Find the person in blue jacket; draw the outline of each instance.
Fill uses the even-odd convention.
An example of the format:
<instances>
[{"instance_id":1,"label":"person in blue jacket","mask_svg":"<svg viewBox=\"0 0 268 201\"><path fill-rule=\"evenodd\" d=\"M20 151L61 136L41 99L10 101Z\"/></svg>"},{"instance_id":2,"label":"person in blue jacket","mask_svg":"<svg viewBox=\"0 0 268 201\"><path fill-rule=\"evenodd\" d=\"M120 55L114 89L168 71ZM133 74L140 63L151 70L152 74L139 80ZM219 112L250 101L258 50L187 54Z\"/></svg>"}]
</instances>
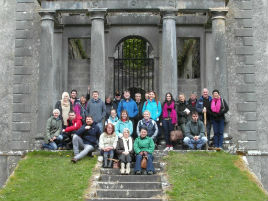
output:
<instances>
[{"instance_id":1,"label":"person in blue jacket","mask_svg":"<svg viewBox=\"0 0 268 201\"><path fill-rule=\"evenodd\" d=\"M117 111L118 117L122 116L121 115L121 112L124 110L126 110L128 114L129 118L129 119L133 121L136 116L137 114L138 116L138 108L136 103L130 96L130 91L126 90L124 92L124 99L121 100L118 106Z\"/></svg>"},{"instance_id":2,"label":"person in blue jacket","mask_svg":"<svg viewBox=\"0 0 268 201\"><path fill-rule=\"evenodd\" d=\"M150 91L149 94L149 98L146 102L145 100L142 111L143 113L146 109L147 110L150 112L151 116L151 117L154 121L159 122L159 118L161 114L162 110L160 101L157 100L157 96L155 92L154 91Z\"/></svg>"},{"instance_id":3,"label":"person in blue jacket","mask_svg":"<svg viewBox=\"0 0 268 201\"><path fill-rule=\"evenodd\" d=\"M131 136L133 132L133 124L131 120L129 120L128 113L126 110L121 111L120 120L116 123L115 128L116 135L120 138L123 136L123 132L125 128L128 128Z\"/></svg>"}]
</instances>

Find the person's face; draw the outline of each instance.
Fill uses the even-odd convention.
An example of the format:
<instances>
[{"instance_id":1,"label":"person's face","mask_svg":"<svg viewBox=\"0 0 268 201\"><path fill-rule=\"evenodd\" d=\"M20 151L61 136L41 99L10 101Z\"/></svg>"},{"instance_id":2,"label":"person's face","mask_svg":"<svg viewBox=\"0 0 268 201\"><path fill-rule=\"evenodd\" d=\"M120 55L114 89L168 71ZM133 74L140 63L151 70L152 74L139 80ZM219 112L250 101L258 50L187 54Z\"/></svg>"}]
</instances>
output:
<instances>
[{"instance_id":1,"label":"person's face","mask_svg":"<svg viewBox=\"0 0 268 201\"><path fill-rule=\"evenodd\" d=\"M75 119L75 115L76 117L75 113L69 113L69 119L71 120Z\"/></svg>"},{"instance_id":2,"label":"person's face","mask_svg":"<svg viewBox=\"0 0 268 201\"><path fill-rule=\"evenodd\" d=\"M111 98L109 97L107 98L106 99L106 103L111 103Z\"/></svg>"},{"instance_id":3,"label":"person's face","mask_svg":"<svg viewBox=\"0 0 268 201\"><path fill-rule=\"evenodd\" d=\"M195 122L197 122L198 118L198 115L197 114L193 114L192 116L192 120Z\"/></svg>"},{"instance_id":4,"label":"person's face","mask_svg":"<svg viewBox=\"0 0 268 201\"><path fill-rule=\"evenodd\" d=\"M97 100L99 96L99 94L95 92L92 94L93 98L93 99Z\"/></svg>"},{"instance_id":5,"label":"person's face","mask_svg":"<svg viewBox=\"0 0 268 201\"><path fill-rule=\"evenodd\" d=\"M53 114L54 118L58 118L59 117L59 113L58 112L54 112Z\"/></svg>"},{"instance_id":6,"label":"person's face","mask_svg":"<svg viewBox=\"0 0 268 201\"><path fill-rule=\"evenodd\" d=\"M127 114L128 113L124 112L122 114L122 119L125 120L127 119Z\"/></svg>"},{"instance_id":7,"label":"person's face","mask_svg":"<svg viewBox=\"0 0 268 201\"><path fill-rule=\"evenodd\" d=\"M136 102L140 102L141 98L141 94L136 94L135 97Z\"/></svg>"},{"instance_id":8,"label":"person's face","mask_svg":"<svg viewBox=\"0 0 268 201\"><path fill-rule=\"evenodd\" d=\"M150 118L150 114L148 112L144 112L143 117L144 115L144 119L149 120Z\"/></svg>"},{"instance_id":9,"label":"person's face","mask_svg":"<svg viewBox=\"0 0 268 201\"><path fill-rule=\"evenodd\" d=\"M113 130L112 124L111 126L110 123L107 127L107 134L112 134Z\"/></svg>"},{"instance_id":10,"label":"person's face","mask_svg":"<svg viewBox=\"0 0 268 201\"><path fill-rule=\"evenodd\" d=\"M130 93L128 92L124 92L124 97L127 99L131 98L130 97Z\"/></svg>"},{"instance_id":11,"label":"person's face","mask_svg":"<svg viewBox=\"0 0 268 201\"><path fill-rule=\"evenodd\" d=\"M117 114L115 110L111 110L111 115L114 119L115 118Z\"/></svg>"},{"instance_id":12,"label":"person's face","mask_svg":"<svg viewBox=\"0 0 268 201\"><path fill-rule=\"evenodd\" d=\"M116 100L120 100L121 99L121 95L117 94L116 93L115 98Z\"/></svg>"},{"instance_id":13,"label":"person's face","mask_svg":"<svg viewBox=\"0 0 268 201\"><path fill-rule=\"evenodd\" d=\"M142 128L140 134L141 138L143 138L147 136L147 131L143 129Z\"/></svg>"},{"instance_id":14,"label":"person's face","mask_svg":"<svg viewBox=\"0 0 268 201\"><path fill-rule=\"evenodd\" d=\"M145 95L145 99L148 100L149 98L149 94L147 92Z\"/></svg>"},{"instance_id":15,"label":"person's face","mask_svg":"<svg viewBox=\"0 0 268 201\"><path fill-rule=\"evenodd\" d=\"M78 94L74 91L70 93L72 94L71 95L72 99L75 99L77 95Z\"/></svg>"},{"instance_id":16,"label":"person's face","mask_svg":"<svg viewBox=\"0 0 268 201\"><path fill-rule=\"evenodd\" d=\"M124 138L128 138L129 136L129 132L126 130L124 130L123 135Z\"/></svg>"},{"instance_id":17,"label":"person's face","mask_svg":"<svg viewBox=\"0 0 268 201\"><path fill-rule=\"evenodd\" d=\"M203 97L207 99L208 97L208 90L204 89L203 92Z\"/></svg>"},{"instance_id":18,"label":"person's face","mask_svg":"<svg viewBox=\"0 0 268 201\"><path fill-rule=\"evenodd\" d=\"M150 92L149 95L149 99L151 100L155 98L155 94L152 92Z\"/></svg>"},{"instance_id":19,"label":"person's face","mask_svg":"<svg viewBox=\"0 0 268 201\"><path fill-rule=\"evenodd\" d=\"M166 96L167 101L171 101L171 96L172 95L168 94Z\"/></svg>"},{"instance_id":20,"label":"person's face","mask_svg":"<svg viewBox=\"0 0 268 201\"><path fill-rule=\"evenodd\" d=\"M68 101L69 100L69 96L68 95L64 95L64 99L63 97L64 101Z\"/></svg>"},{"instance_id":21,"label":"person's face","mask_svg":"<svg viewBox=\"0 0 268 201\"><path fill-rule=\"evenodd\" d=\"M179 95L179 101L184 102L185 100L185 99L184 95Z\"/></svg>"},{"instance_id":22,"label":"person's face","mask_svg":"<svg viewBox=\"0 0 268 201\"><path fill-rule=\"evenodd\" d=\"M213 98L214 98L218 99L219 97L219 96L218 92L214 92L213 94Z\"/></svg>"},{"instance_id":23,"label":"person's face","mask_svg":"<svg viewBox=\"0 0 268 201\"><path fill-rule=\"evenodd\" d=\"M85 97L81 97L80 100L82 104L85 104L86 102L86 98Z\"/></svg>"},{"instance_id":24,"label":"person's face","mask_svg":"<svg viewBox=\"0 0 268 201\"><path fill-rule=\"evenodd\" d=\"M93 121L93 120L91 117L87 117L86 120L86 124L88 125L92 125Z\"/></svg>"},{"instance_id":25,"label":"person's face","mask_svg":"<svg viewBox=\"0 0 268 201\"><path fill-rule=\"evenodd\" d=\"M190 99L192 100L196 100L197 96L195 94L191 94Z\"/></svg>"}]
</instances>

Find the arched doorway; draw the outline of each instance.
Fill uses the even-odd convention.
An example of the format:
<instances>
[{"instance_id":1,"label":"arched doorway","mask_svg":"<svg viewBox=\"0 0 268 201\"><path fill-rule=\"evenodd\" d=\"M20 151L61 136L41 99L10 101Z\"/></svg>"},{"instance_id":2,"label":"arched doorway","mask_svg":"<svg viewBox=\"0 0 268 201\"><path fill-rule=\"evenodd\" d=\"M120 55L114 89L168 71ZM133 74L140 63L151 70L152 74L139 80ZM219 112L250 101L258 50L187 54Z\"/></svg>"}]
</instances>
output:
<instances>
[{"instance_id":1,"label":"arched doorway","mask_svg":"<svg viewBox=\"0 0 268 201\"><path fill-rule=\"evenodd\" d=\"M148 41L141 37L137 36L130 36L120 41L116 48L114 59L114 91L120 90L121 92L127 89L131 91L131 96L134 97L134 92L140 92L144 98L144 92L154 89L154 60L151 55L152 51L152 47Z\"/></svg>"}]
</instances>

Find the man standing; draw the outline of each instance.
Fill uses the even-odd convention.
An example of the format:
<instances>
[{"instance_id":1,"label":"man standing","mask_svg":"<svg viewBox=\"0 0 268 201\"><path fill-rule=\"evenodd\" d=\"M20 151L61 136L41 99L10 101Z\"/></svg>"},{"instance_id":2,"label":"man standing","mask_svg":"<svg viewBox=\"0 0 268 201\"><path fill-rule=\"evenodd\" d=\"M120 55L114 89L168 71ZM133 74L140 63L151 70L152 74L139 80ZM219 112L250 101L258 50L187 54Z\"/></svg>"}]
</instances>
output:
<instances>
[{"instance_id":1,"label":"man standing","mask_svg":"<svg viewBox=\"0 0 268 201\"><path fill-rule=\"evenodd\" d=\"M128 112L129 118L133 123L133 121L134 119L138 113L138 109L137 105L134 100L130 97L130 91L126 90L124 92L124 99L120 101L120 102L117 109L117 113L120 118L121 112L121 111L126 110Z\"/></svg>"},{"instance_id":2,"label":"man standing","mask_svg":"<svg viewBox=\"0 0 268 201\"><path fill-rule=\"evenodd\" d=\"M209 112L210 111L210 107L212 99L212 97L208 95L209 93L209 92L207 88L204 88L202 92L202 95L197 102L196 107L196 109L199 115L199 119L204 122L204 113L206 113L206 117L207 119L206 123L207 135L208 143L209 145L210 138L210 134L212 122L211 121L211 116Z\"/></svg>"},{"instance_id":3,"label":"man standing","mask_svg":"<svg viewBox=\"0 0 268 201\"><path fill-rule=\"evenodd\" d=\"M193 111L191 117L192 115L192 120L187 123L185 128L185 132L186 136L183 141L190 149L194 149L195 144L196 145L196 149L200 150L205 143L207 142L207 138L205 136L205 131L203 122L198 119L198 113L195 111Z\"/></svg>"},{"instance_id":4,"label":"man standing","mask_svg":"<svg viewBox=\"0 0 268 201\"><path fill-rule=\"evenodd\" d=\"M94 151L94 150L96 146L101 132L100 131L99 127L98 127L96 122L94 122L92 117L91 116L87 116L86 119L86 124L81 127L76 133L73 137L72 143L73 141L73 146L74 158L71 159L72 162L75 163L79 160L86 156L88 153ZM81 148L83 149L80 153L79 150Z\"/></svg>"},{"instance_id":5,"label":"man standing","mask_svg":"<svg viewBox=\"0 0 268 201\"><path fill-rule=\"evenodd\" d=\"M112 103L113 107L112 105L113 109L115 109L117 111L118 106L121 100L121 95L119 91L116 91L115 94L115 96Z\"/></svg>"},{"instance_id":6,"label":"man standing","mask_svg":"<svg viewBox=\"0 0 268 201\"><path fill-rule=\"evenodd\" d=\"M138 123L141 119L143 119L142 111L143 105L144 104L141 100L141 93L136 93L135 96L135 101L137 105L138 111L138 113L134 119L133 134L132 136L135 140L137 136L136 132L136 128Z\"/></svg>"},{"instance_id":7,"label":"man standing","mask_svg":"<svg viewBox=\"0 0 268 201\"><path fill-rule=\"evenodd\" d=\"M80 102L79 98L77 98L77 90L73 89L71 92L70 102L72 103L72 109L74 112L74 108L76 104Z\"/></svg>"},{"instance_id":8,"label":"man standing","mask_svg":"<svg viewBox=\"0 0 268 201\"><path fill-rule=\"evenodd\" d=\"M94 122L96 122L99 127L101 132L103 131L103 121L105 117L106 113L106 107L104 103L99 97L99 92L97 91L93 91L92 94L92 98L88 101L87 108L87 116L92 116L94 120Z\"/></svg>"}]
</instances>

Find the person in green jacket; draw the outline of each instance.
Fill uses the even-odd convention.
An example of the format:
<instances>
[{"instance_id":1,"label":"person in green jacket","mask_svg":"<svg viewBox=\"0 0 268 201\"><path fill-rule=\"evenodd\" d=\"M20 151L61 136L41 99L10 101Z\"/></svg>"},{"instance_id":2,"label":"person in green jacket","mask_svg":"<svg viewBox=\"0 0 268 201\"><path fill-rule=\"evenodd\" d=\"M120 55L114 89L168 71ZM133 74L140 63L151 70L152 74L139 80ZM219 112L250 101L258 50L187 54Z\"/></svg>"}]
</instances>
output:
<instances>
[{"instance_id":1,"label":"person in green jacket","mask_svg":"<svg viewBox=\"0 0 268 201\"><path fill-rule=\"evenodd\" d=\"M136 154L136 158L135 169L134 167L135 174L140 175L141 173L141 162L143 157L147 157L147 163L146 172L144 172L144 174L153 175L155 171L153 164L153 157L152 153L154 152L155 146L154 142L152 138L147 136L148 132L147 128L146 127L142 127L140 131L140 136L137 138L136 139L134 143L134 150Z\"/></svg>"},{"instance_id":2,"label":"person in green jacket","mask_svg":"<svg viewBox=\"0 0 268 201\"><path fill-rule=\"evenodd\" d=\"M62 128L62 121L60 117L60 113L59 109L54 109L53 112L53 116L52 116L47 120L46 131L46 138L47 136L48 143L43 144L41 148L44 149L55 150L58 148L58 144L62 141L63 137L64 136L60 135Z\"/></svg>"}]
</instances>

